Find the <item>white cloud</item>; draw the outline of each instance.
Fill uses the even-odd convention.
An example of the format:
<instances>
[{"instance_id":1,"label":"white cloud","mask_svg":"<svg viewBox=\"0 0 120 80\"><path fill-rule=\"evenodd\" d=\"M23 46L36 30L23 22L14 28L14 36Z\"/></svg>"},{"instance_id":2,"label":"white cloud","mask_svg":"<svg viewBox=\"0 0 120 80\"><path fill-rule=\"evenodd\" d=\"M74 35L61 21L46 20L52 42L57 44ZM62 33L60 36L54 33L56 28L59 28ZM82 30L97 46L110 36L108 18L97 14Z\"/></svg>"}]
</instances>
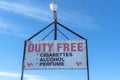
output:
<instances>
[{"instance_id":1,"label":"white cloud","mask_svg":"<svg viewBox=\"0 0 120 80\"><path fill-rule=\"evenodd\" d=\"M17 78L15 77L20 77L20 74L14 73L4 72L0 72L0 76L10 77Z\"/></svg>"},{"instance_id":2,"label":"white cloud","mask_svg":"<svg viewBox=\"0 0 120 80\"><path fill-rule=\"evenodd\" d=\"M44 21L51 21L51 18L49 17L51 17L49 13L49 11L45 11L45 8L44 10L41 8L37 8L33 6L29 6L22 4L13 2L1 1L0 2L0 8L1 10L5 10L9 12L12 12L14 14L19 14L29 17L39 20ZM0 17L0 33L1 33L14 36L27 38L30 36L26 33L30 31L26 31L28 30L27 27L21 26L20 25L22 24L16 24L16 21L13 20L12 22L11 19L7 18L9 19L4 18L4 16L2 17Z\"/></svg>"},{"instance_id":3,"label":"white cloud","mask_svg":"<svg viewBox=\"0 0 120 80\"><path fill-rule=\"evenodd\" d=\"M51 20L50 16L51 17L48 11L45 11L45 9L39 8L37 8L33 6L29 6L17 3L11 2L6 2L8 1L4 2L6 1L0 1L0 9L6 10L14 13L21 14L27 16L32 17L36 19L38 19L44 21L50 21ZM44 15L44 16L43 17L43 15Z\"/></svg>"},{"instance_id":4,"label":"white cloud","mask_svg":"<svg viewBox=\"0 0 120 80\"><path fill-rule=\"evenodd\" d=\"M20 79L21 75L22 74L10 72L0 72L0 77L7 77L9 80L9 78L16 79ZM27 80L47 80L46 77L34 75L24 74L24 79Z\"/></svg>"},{"instance_id":5,"label":"white cloud","mask_svg":"<svg viewBox=\"0 0 120 80\"><path fill-rule=\"evenodd\" d=\"M78 13L77 12L75 13L74 12L69 12L71 14L65 13L65 12L61 12L61 14L60 17L59 17L61 21L69 23L70 24L74 25L74 27L78 28L78 29L94 30L95 31L101 30L103 28L97 24L96 20L92 17L84 14L82 14L78 12ZM72 16L71 16L72 13ZM77 13L77 14L76 14Z\"/></svg>"},{"instance_id":6,"label":"white cloud","mask_svg":"<svg viewBox=\"0 0 120 80\"><path fill-rule=\"evenodd\" d=\"M27 16L32 17L36 19L38 19L42 21L52 21L52 16L48 10L43 9L43 8L42 6L38 8L33 6L34 5L28 6L23 4L12 2L10 2L0 1L0 9L1 9L13 12L19 14L21 14ZM77 27L85 29L94 30L100 30L102 29L101 26L99 26L96 22L96 21L93 17L83 14L82 14L78 12L68 11L70 12L59 12L61 13L57 16L60 18L60 21L64 21L63 22L75 25ZM71 15L72 13L72 17Z\"/></svg>"},{"instance_id":7,"label":"white cloud","mask_svg":"<svg viewBox=\"0 0 120 80\"><path fill-rule=\"evenodd\" d=\"M20 14L26 16L31 17L38 20L45 21L50 21L48 22L52 21L51 18L52 20L52 15L50 14L48 10L43 9L43 7L41 6L38 8L32 5L27 6L29 5L27 5L14 2L0 1L0 8L1 10L5 10L14 14ZM77 12L76 13L72 11L68 12L64 12L64 9L62 13L61 11L58 16L60 22L66 23L64 24L66 25L68 23L79 29L94 30L101 30L102 28L103 27L99 26L94 18L84 14L80 14L78 11L78 14L76 14ZM26 27L17 26L19 25L15 23L17 22L12 23L12 22L8 20L7 21L3 21L5 20L0 18L0 33L9 34L7 35L12 35L20 37L25 37L25 38L29 36L25 33L25 30L27 30ZM72 17L71 15L72 13Z\"/></svg>"},{"instance_id":8,"label":"white cloud","mask_svg":"<svg viewBox=\"0 0 120 80\"><path fill-rule=\"evenodd\" d=\"M69 78L70 76L63 74L65 75L61 75L59 74L60 75L55 74L51 74L43 76L44 75L34 75L28 74L24 74L24 75L23 79L26 80L65 80ZM3 78L2 80L19 80L21 78L21 74L20 73L10 72L0 72L0 79ZM73 78L72 78L68 80L73 80Z\"/></svg>"},{"instance_id":9,"label":"white cloud","mask_svg":"<svg viewBox=\"0 0 120 80\"><path fill-rule=\"evenodd\" d=\"M0 33L3 33L4 34L16 36L25 38L28 37L27 33L26 33L28 29L26 27L20 26L16 24L15 25L12 21L5 19L4 19L0 17Z\"/></svg>"}]
</instances>

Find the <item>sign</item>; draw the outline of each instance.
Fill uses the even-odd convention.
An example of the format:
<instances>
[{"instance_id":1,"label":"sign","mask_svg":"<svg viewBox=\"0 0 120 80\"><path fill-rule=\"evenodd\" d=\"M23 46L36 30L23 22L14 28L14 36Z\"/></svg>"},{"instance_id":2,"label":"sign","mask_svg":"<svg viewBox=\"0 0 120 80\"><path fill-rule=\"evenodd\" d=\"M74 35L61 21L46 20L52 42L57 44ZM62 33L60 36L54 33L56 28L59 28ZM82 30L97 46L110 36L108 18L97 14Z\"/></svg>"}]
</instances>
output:
<instances>
[{"instance_id":1,"label":"sign","mask_svg":"<svg viewBox=\"0 0 120 80\"><path fill-rule=\"evenodd\" d=\"M63 40L61 41L55 40L51 41L27 41L26 45L25 56L24 65L25 65L24 69L85 69L87 68L86 51L86 44L85 40Z\"/></svg>"}]
</instances>

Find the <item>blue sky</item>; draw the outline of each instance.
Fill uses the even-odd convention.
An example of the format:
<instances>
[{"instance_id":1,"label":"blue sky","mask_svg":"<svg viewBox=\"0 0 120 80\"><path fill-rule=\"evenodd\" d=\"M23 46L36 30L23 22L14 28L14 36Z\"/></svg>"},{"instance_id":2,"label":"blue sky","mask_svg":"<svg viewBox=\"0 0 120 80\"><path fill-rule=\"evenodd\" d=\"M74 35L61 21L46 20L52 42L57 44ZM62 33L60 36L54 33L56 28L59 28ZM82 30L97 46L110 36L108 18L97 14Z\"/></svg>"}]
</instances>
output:
<instances>
[{"instance_id":1,"label":"blue sky","mask_svg":"<svg viewBox=\"0 0 120 80\"><path fill-rule=\"evenodd\" d=\"M120 53L119 49L120 41L120 36L119 38L120 30L120 10L119 12L120 4L119 6L120 1L118 0L64 0L55 0L57 2L58 6L57 14L58 16L58 21L63 24L67 26L71 29L88 39L89 60L90 74L90 80L119 80L120 73L120 57L119 59ZM37 31L48 25L49 23L53 21L53 13L49 10L49 5L53 0L0 0L0 54L0 80L20 80L21 69L23 53L24 41L25 40L27 39ZM74 79L86 80L86 71L80 70L40 70L36 71L32 70L34 71L25 71L24 80L69 80L76 80ZM39 39L44 36L42 34L39 38ZM74 38L73 36L69 36L70 38ZM68 32L67 35L71 35Z\"/></svg>"}]
</instances>

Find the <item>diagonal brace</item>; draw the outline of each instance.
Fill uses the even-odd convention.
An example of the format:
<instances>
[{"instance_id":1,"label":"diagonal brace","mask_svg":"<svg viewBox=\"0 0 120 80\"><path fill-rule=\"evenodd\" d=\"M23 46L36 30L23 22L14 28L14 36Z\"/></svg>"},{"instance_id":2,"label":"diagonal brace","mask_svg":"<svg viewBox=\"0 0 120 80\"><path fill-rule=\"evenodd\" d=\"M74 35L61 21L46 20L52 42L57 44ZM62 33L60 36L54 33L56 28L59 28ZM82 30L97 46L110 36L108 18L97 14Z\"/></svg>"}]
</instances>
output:
<instances>
[{"instance_id":1,"label":"diagonal brace","mask_svg":"<svg viewBox=\"0 0 120 80\"><path fill-rule=\"evenodd\" d=\"M53 22L51 23L47 26L45 27L41 30L36 33L28 39L26 40L28 41L32 39L33 38L46 29L53 24L55 23Z\"/></svg>"},{"instance_id":2,"label":"diagonal brace","mask_svg":"<svg viewBox=\"0 0 120 80\"><path fill-rule=\"evenodd\" d=\"M75 32L65 26L58 22L56 23L65 29L69 31L75 35L81 38L82 39L86 39Z\"/></svg>"}]
</instances>

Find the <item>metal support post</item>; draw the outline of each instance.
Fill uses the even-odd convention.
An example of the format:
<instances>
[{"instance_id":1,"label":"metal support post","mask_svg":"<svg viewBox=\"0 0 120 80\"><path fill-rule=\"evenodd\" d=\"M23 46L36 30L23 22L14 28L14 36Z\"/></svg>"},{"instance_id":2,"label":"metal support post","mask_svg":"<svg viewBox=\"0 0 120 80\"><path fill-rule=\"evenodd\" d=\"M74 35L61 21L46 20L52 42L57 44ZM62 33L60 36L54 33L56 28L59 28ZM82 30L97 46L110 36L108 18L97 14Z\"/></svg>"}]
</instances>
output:
<instances>
[{"instance_id":1,"label":"metal support post","mask_svg":"<svg viewBox=\"0 0 120 80\"><path fill-rule=\"evenodd\" d=\"M86 45L86 53L87 65L87 76L88 80L90 80L89 73L89 65L88 52L88 48L87 39L85 39Z\"/></svg>"},{"instance_id":2,"label":"metal support post","mask_svg":"<svg viewBox=\"0 0 120 80\"><path fill-rule=\"evenodd\" d=\"M54 11L54 40L57 40L57 13L58 12Z\"/></svg>"},{"instance_id":3,"label":"metal support post","mask_svg":"<svg viewBox=\"0 0 120 80\"><path fill-rule=\"evenodd\" d=\"M22 66L21 79L22 80L23 80L24 72L24 62L25 58L26 46L26 42L28 41L25 41L24 44L24 50L23 55Z\"/></svg>"}]
</instances>

